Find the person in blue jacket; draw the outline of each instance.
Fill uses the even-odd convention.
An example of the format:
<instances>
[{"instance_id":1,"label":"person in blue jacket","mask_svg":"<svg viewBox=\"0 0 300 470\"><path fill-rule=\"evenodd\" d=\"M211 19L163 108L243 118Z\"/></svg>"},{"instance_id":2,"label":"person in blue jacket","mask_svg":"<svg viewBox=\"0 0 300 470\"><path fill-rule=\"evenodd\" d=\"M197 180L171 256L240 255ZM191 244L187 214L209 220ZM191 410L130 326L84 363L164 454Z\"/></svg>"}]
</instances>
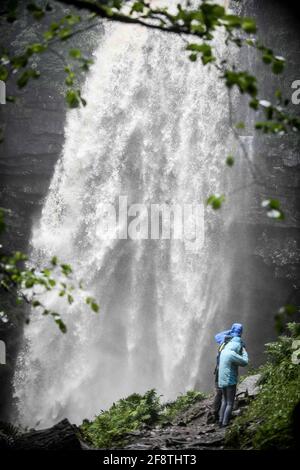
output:
<instances>
[{"instance_id":1,"label":"person in blue jacket","mask_svg":"<svg viewBox=\"0 0 300 470\"><path fill-rule=\"evenodd\" d=\"M220 353L218 376L218 385L222 390L222 402L219 417L219 423L221 427L227 426L230 420L234 402L238 377L238 366L246 366L248 363L248 355L240 336L236 335L231 338Z\"/></svg>"},{"instance_id":2,"label":"person in blue jacket","mask_svg":"<svg viewBox=\"0 0 300 470\"><path fill-rule=\"evenodd\" d=\"M227 343L229 341L236 336L241 336L243 331L243 326L239 323L234 323L231 328L231 329L220 332L215 335L215 340L219 346L215 370L214 372L215 376L215 395L213 405L213 420L217 422L219 419L219 414L221 406L222 400L222 388L219 387L218 383L219 367L219 363L220 353Z\"/></svg>"}]
</instances>

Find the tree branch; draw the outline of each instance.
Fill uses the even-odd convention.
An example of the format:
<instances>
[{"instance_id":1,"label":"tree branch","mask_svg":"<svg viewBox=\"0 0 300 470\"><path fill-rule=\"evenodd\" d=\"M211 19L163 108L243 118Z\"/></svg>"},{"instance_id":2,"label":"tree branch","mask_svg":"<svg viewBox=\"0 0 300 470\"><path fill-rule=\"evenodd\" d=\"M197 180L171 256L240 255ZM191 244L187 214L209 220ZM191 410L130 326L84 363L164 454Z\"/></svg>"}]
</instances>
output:
<instances>
[{"instance_id":1,"label":"tree branch","mask_svg":"<svg viewBox=\"0 0 300 470\"><path fill-rule=\"evenodd\" d=\"M170 33L183 33L195 36L200 36L196 33L192 33L189 29L182 27L184 26L179 27L174 25L172 27L171 25L167 27L153 23L147 22L139 18L134 18L121 13L113 12L113 15L109 14L107 9L103 6L95 3L88 0L56 0L60 3L72 6L74 6L79 9L84 9L101 17L111 21L117 21L122 23L131 24L135 24L152 29L158 30Z\"/></svg>"}]
</instances>

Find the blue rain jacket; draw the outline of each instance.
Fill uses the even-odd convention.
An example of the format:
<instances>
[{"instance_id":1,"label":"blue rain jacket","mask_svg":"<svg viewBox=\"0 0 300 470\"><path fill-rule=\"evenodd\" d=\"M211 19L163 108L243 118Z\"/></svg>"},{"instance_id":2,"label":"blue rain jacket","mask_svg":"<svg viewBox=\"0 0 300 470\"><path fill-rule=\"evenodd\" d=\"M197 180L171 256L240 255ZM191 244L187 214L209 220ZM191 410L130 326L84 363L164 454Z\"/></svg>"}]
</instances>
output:
<instances>
[{"instance_id":1,"label":"blue rain jacket","mask_svg":"<svg viewBox=\"0 0 300 470\"><path fill-rule=\"evenodd\" d=\"M231 328L230 330L226 330L219 333L215 335L215 339L218 344L221 345L225 340L225 338L229 336L230 337L241 336L243 331L243 327L242 324L238 323L234 323Z\"/></svg>"},{"instance_id":2,"label":"blue rain jacket","mask_svg":"<svg viewBox=\"0 0 300 470\"><path fill-rule=\"evenodd\" d=\"M248 363L248 355L239 336L234 336L226 345L220 354L219 362L218 379L218 386L221 388L237 384L238 374L238 366L246 366Z\"/></svg>"},{"instance_id":3,"label":"blue rain jacket","mask_svg":"<svg viewBox=\"0 0 300 470\"><path fill-rule=\"evenodd\" d=\"M230 385L236 385L238 377L238 366L246 366L248 363L248 355L246 350L243 346L242 339L238 336L234 336L226 345L220 354L219 367L218 384L220 388L227 387Z\"/></svg>"}]
</instances>

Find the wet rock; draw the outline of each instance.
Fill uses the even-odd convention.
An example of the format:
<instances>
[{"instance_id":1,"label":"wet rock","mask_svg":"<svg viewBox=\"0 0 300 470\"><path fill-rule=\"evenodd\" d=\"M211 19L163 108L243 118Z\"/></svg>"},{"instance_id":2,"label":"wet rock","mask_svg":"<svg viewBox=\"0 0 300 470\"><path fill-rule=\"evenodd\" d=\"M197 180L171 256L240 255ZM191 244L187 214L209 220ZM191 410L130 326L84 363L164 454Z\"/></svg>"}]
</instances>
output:
<instances>
[{"instance_id":1,"label":"wet rock","mask_svg":"<svg viewBox=\"0 0 300 470\"><path fill-rule=\"evenodd\" d=\"M36 431L36 430L23 434L14 441L13 448L19 450L81 450L82 448L80 441L77 434L77 428L71 424L66 418L53 427Z\"/></svg>"},{"instance_id":2,"label":"wet rock","mask_svg":"<svg viewBox=\"0 0 300 470\"><path fill-rule=\"evenodd\" d=\"M257 374L246 377L240 384L239 384L237 389L237 393L236 395L239 400L239 404L242 398L247 397L254 397L258 394L260 390L260 386L258 385L261 378L261 374Z\"/></svg>"},{"instance_id":3,"label":"wet rock","mask_svg":"<svg viewBox=\"0 0 300 470\"><path fill-rule=\"evenodd\" d=\"M214 424L207 424L206 422L212 403L213 397L200 401L191 406L186 410L178 415L174 421L166 426L153 428L151 432L146 433L144 429L135 432L134 436L130 432L132 440L125 447L125 449L146 449L150 450L159 449L200 449L208 448L219 449L223 444L225 431L222 428L221 430Z\"/></svg>"}]
</instances>

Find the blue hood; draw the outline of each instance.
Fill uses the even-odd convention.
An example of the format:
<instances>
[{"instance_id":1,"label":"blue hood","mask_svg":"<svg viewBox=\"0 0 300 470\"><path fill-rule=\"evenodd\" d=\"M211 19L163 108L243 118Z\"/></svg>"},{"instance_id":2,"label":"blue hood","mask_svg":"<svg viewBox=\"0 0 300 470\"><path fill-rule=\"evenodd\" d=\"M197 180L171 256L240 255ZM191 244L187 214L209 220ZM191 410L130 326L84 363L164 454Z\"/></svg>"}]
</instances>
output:
<instances>
[{"instance_id":1,"label":"blue hood","mask_svg":"<svg viewBox=\"0 0 300 470\"><path fill-rule=\"evenodd\" d=\"M237 336L241 336L243 331L243 325L238 323L234 323L231 328L230 332L230 336L234 336L233 337Z\"/></svg>"},{"instance_id":2,"label":"blue hood","mask_svg":"<svg viewBox=\"0 0 300 470\"><path fill-rule=\"evenodd\" d=\"M231 328L230 330L226 330L216 334L215 336L215 340L218 344L222 344L227 336L232 337L237 337L242 335L243 327L243 325L238 323L234 323Z\"/></svg>"}]
</instances>

